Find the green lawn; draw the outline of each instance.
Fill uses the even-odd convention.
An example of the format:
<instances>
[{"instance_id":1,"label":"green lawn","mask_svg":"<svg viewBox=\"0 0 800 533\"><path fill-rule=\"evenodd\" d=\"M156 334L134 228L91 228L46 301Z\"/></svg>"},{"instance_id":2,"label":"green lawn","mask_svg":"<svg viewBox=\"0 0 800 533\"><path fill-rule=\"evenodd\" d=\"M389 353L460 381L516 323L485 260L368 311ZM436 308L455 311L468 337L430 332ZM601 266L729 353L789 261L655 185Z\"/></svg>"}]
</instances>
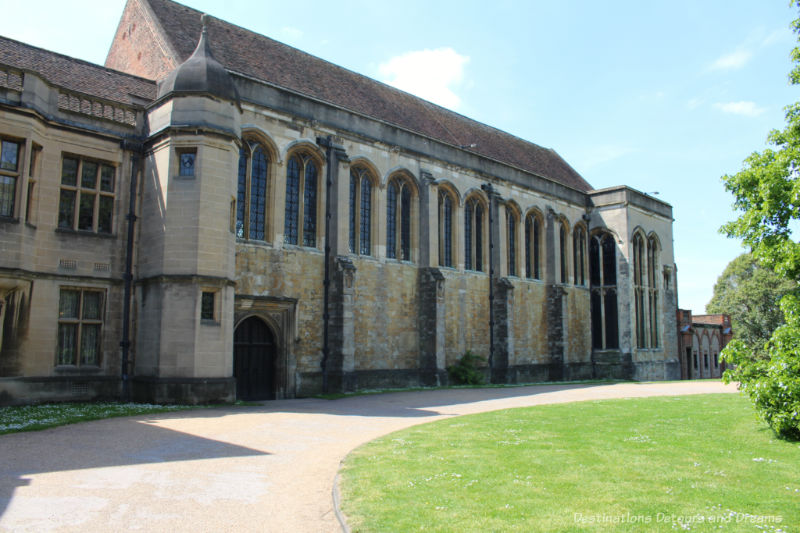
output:
<instances>
[{"instance_id":1,"label":"green lawn","mask_svg":"<svg viewBox=\"0 0 800 533\"><path fill-rule=\"evenodd\" d=\"M755 416L748 400L736 394L708 395L585 402L500 411L439 421L391 434L357 449L346 459L341 476L342 508L354 532L453 531L683 531L800 531L800 444L777 439Z\"/></svg>"},{"instance_id":2,"label":"green lawn","mask_svg":"<svg viewBox=\"0 0 800 533\"><path fill-rule=\"evenodd\" d=\"M126 403L64 403L0 408L0 434L40 430L52 427L74 423L107 418L174 411L195 408L196 406L161 405Z\"/></svg>"}]
</instances>

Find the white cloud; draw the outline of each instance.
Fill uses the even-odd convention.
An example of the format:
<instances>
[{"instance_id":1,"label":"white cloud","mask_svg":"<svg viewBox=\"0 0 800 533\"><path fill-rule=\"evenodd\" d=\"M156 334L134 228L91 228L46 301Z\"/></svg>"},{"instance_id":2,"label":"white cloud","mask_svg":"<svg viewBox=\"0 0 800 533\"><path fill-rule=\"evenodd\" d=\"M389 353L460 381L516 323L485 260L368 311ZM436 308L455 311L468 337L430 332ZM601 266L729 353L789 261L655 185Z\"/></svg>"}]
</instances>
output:
<instances>
[{"instance_id":1,"label":"white cloud","mask_svg":"<svg viewBox=\"0 0 800 533\"><path fill-rule=\"evenodd\" d=\"M733 52L719 57L711 66L712 69L717 70L721 70L738 69L744 66L753 56L753 52L743 48L741 48Z\"/></svg>"},{"instance_id":2,"label":"white cloud","mask_svg":"<svg viewBox=\"0 0 800 533\"><path fill-rule=\"evenodd\" d=\"M716 103L713 106L725 113L733 114L751 117L755 117L763 113L765 109L757 106L754 102L748 101L740 101L736 102Z\"/></svg>"},{"instance_id":3,"label":"white cloud","mask_svg":"<svg viewBox=\"0 0 800 533\"><path fill-rule=\"evenodd\" d=\"M458 109L461 103L461 97L455 92L463 82L465 65L469 62L469 57L461 55L450 47L432 50L410 51L390 59L386 62L379 65L378 70L382 80L388 84L450 109Z\"/></svg>"}]
</instances>

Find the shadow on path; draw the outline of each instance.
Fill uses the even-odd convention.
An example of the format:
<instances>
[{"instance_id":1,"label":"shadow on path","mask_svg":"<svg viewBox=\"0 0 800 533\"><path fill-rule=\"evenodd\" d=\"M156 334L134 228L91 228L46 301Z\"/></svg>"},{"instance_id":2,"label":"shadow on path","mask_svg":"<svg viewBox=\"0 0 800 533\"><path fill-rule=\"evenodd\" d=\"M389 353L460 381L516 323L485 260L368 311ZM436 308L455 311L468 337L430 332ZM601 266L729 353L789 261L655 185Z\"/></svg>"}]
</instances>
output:
<instances>
[{"instance_id":1,"label":"shadow on path","mask_svg":"<svg viewBox=\"0 0 800 533\"><path fill-rule=\"evenodd\" d=\"M16 488L31 484L26 477L34 474L95 468L209 459L270 455L267 452L188 434L154 425L156 421L164 419L160 414L108 419L58 427L45 430L10 434L0 436L0 518L4 514L14 495ZM225 415L223 410L210 409L201 411L182 411L187 417L195 417L201 412L209 417Z\"/></svg>"}]
</instances>

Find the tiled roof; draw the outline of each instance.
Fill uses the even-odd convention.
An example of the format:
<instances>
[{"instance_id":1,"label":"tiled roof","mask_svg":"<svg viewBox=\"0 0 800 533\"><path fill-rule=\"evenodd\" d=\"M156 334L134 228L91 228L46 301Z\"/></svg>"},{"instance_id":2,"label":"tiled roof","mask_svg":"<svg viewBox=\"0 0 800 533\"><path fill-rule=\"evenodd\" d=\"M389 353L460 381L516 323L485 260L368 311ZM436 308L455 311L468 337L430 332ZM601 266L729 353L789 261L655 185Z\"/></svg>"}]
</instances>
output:
<instances>
[{"instance_id":1,"label":"tiled roof","mask_svg":"<svg viewBox=\"0 0 800 533\"><path fill-rule=\"evenodd\" d=\"M156 98L156 84L151 81L63 55L32 46L0 36L0 63L22 70L27 70L36 72L52 84L70 90L120 103L128 104L132 102L131 94L139 99L152 100Z\"/></svg>"},{"instance_id":2,"label":"tiled roof","mask_svg":"<svg viewBox=\"0 0 800 533\"><path fill-rule=\"evenodd\" d=\"M208 31L214 57L228 69L331 104L374 118L455 146L476 145L471 151L534 174L545 177L581 191L592 190L591 186L555 152L478 122L372 79L358 74L248 30L210 16ZM179 56L176 60L179 64L190 56L197 44L201 31L201 12L168 0L141 0L149 6L169 43Z\"/></svg>"}]
</instances>

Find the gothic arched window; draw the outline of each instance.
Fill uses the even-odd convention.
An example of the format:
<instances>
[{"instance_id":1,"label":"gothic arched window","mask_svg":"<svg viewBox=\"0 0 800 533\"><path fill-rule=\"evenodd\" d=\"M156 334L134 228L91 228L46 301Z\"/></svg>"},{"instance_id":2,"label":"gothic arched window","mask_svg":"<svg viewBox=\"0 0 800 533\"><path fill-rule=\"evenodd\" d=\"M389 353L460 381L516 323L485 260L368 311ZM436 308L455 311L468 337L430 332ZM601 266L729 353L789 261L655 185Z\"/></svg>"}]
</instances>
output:
<instances>
[{"instance_id":1,"label":"gothic arched window","mask_svg":"<svg viewBox=\"0 0 800 533\"><path fill-rule=\"evenodd\" d=\"M362 168L352 168L350 175L350 198L349 205L350 209L349 230L349 248L351 253L357 253L363 255L371 255L372 202L372 179L366 170Z\"/></svg>"},{"instance_id":2,"label":"gothic arched window","mask_svg":"<svg viewBox=\"0 0 800 533\"><path fill-rule=\"evenodd\" d=\"M645 257L646 251L644 240L640 234L636 233L633 239L633 255L634 289L635 327L637 348L647 348L647 343L645 307L646 293L646 261Z\"/></svg>"},{"instance_id":3,"label":"gothic arched window","mask_svg":"<svg viewBox=\"0 0 800 533\"><path fill-rule=\"evenodd\" d=\"M465 270L483 271L483 245L484 209L483 204L475 197L471 197L465 202L464 221L464 252L465 254L464 261Z\"/></svg>"},{"instance_id":4,"label":"gothic arched window","mask_svg":"<svg viewBox=\"0 0 800 533\"><path fill-rule=\"evenodd\" d=\"M585 265L586 233L583 227L579 225L575 227L573 238L573 255L574 275L573 284L580 286L586 286Z\"/></svg>"},{"instance_id":5,"label":"gothic arched window","mask_svg":"<svg viewBox=\"0 0 800 533\"><path fill-rule=\"evenodd\" d=\"M589 267L591 294L590 300L592 344L593 349L599 350L608 349L615 349L619 348L616 270L616 246L613 236L607 233L600 233L595 235L590 239L589 250Z\"/></svg>"},{"instance_id":6,"label":"gothic arched window","mask_svg":"<svg viewBox=\"0 0 800 533\"><path fill-rule=\"evenodd\" d=\"M390 180L387 191L387 238L386 249L387 257L409 261L411 257L411 224L412 194L411 187L407 180L397 177Z\"/></svg>"},{"instance_id":7,"label":"gothic arched window","mask_svg":"<svg viewBox=\"0 0 800 533\"><path fill-rule=\"evenodd\" d=\"M526 277L533 279L541 279L540 255L541 251L541 228L542 226L540 217L536 213L531 213L527 215L525 222L525 261Z\"/></svg>"},{"instance_id":8,"label":"gothic arched window","mask_svg":"<svg viewBox=\"0 0 800 533\"><path fill-rule=\"evenodd\" d=\"M647 240L647 281L648 303L648 312L650 335L649 334L650 347L654 348L659 346L659 298L657 282L658 282L658 275L659 251L658 242L653 235Z\"/></svg>"},{"instance_id":9,"label":"gothic arched window","mask_svg":"<svg viewBox=\"0 0 800 533\"><path fill-rule=\"evenodd\" d=\"M507 248L508 270L508 276L517 276L516 266L517 258L517 217L513 209L507 208L506 212L507 216Z\"/></svg>"},{"instance_id":10,"label":"gothic arched window","mask_svg":"<svg viewBox=\"0 0 800 533\"><path fill-rule=\"evenodd\" d=\"M440 189L438 199L439 251L439 265L446 267L454 267L453 234L454 230L453 223L453 219L455 212L455 201L453 196L450 192Z\"/></svg>"},{"instance_id":11,"label":"gothic arched window","mask_svg":"<svg viewBox=\"0 0 800 533\"><path fill-rule=\"evenodd\" d=\"M563 221L558 223L558 229L559 233L558 237L559 247L559 262L560 266L559 275L559 282L563 284L567 283L567 263L568 259L567 254L567 229L566 225Z\"/></svg>"},{"instance_id":12,"label":"gothic arched window","mask_svg":"<svg viewBox=\"0 0 800 533\"><path fill-rule=\"evenodd\" d=\"M318 168L311 156L306 154L295 154L289 158L287 166L284 234L284 241L288 244L299 244L300 221L302 220L302 246L316 247L317 225L317 184Z\"/></svg>"},{"instance_id":13,"label":"gothic arched window","mask_svg":"<svg viewBox=\"0 0 800 533\"><path fill-rule=\"evenodd\" d=\"M266 240L267 222L268 165L269 161L267 153L261 145L252 141L245 141L240 151L238 174L238 180L236 222L236 237L255 240Z\"/></svg>"}]
</instances>

